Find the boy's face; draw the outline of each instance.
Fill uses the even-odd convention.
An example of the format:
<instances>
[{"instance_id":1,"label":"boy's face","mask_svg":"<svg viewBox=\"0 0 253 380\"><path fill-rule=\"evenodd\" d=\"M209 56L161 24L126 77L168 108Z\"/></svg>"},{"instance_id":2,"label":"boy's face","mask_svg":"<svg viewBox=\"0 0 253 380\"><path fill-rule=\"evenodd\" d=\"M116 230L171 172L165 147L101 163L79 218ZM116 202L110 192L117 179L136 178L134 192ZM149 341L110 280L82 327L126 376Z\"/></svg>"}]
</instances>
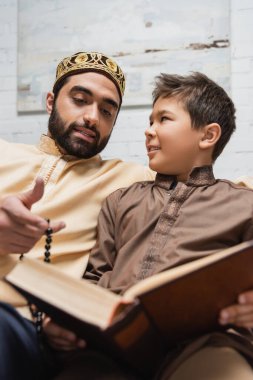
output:
<instances>
[{"instance_id":1,"label":"boy's face","mask_svg":"<svg viewBox=\"0 0 253 380\"><path fill-rule=\"evenodd\" d=\"M149 164L150 168L159 173L164 174L176 175L180 181L186 181L193 167L202 165L200 155L199 143L203 137L204 133L202 129L192 129L190 115L184 108L181 102L172 97L170 98L159 98L154 105L150 118L150 127L145 131L146 139L146 145L149 158Z\"/></svg>"}]
</instances>

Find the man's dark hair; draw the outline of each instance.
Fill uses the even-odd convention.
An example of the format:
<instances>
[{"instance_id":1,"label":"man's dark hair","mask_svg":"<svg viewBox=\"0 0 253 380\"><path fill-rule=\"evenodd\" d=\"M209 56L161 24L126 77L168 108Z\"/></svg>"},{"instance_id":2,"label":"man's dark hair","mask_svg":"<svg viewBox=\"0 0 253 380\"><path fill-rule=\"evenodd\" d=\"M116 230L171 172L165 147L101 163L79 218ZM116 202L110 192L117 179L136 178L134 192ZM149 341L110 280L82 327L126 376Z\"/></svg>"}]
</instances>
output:
<instances>
[{"instance_id":1,"label":"man's dark hair","mask_svg":"<svg viewBox=\"0 0 253 380\"><path fill-rule=\"evenodd\" d=\"M63 81L58 82L54 89L53 94L54 92L54 102L55 102L61 89L69 80L70 76L66 77L62 80Z\"/></svg>"},{"instance_id":2,"label":"man's dark hair","mask_svg":"<svg viewBox=\"0 0 253 380\"><path fill-rule=\"evenodd\" d=\"M235 120L235 108L232 101L223 88L203 74L198 72L195 72L190 75L186 76L167 74L163 73L156 77L155 86L153 93L153 106L158 99L158 98L175 97L181 102L183 106L190 116L192 124L192 128L199 129L211 123L216 123L220 125L221 129L221 135L214 148L213 155L214 162L219 155L220 155L230 138L236 127Z\"/></svg>"}]
</instances>

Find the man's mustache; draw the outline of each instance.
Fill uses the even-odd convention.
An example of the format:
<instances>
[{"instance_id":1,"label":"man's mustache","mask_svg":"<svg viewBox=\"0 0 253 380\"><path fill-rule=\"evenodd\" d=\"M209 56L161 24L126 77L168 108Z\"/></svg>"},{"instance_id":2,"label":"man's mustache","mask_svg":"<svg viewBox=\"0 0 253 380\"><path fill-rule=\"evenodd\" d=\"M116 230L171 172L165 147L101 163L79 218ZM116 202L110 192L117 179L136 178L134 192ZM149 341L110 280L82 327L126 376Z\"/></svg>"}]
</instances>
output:
<instances>
[{"instance_id":1,"label":"man's mustache","mask_svg":"<svg viewBox=\"0 0 253 380\"><path fill-rule=\"evenodd\" d=\"M92 126L86 123L80 123L74 122L70 124L68 128L68 132L70 132L76 129L77 128L84 128L93 131L95 133L95 137L96 141L99 141L100 139L100 134L96 127L94 126Z\"/></svg>"}]
</instances>

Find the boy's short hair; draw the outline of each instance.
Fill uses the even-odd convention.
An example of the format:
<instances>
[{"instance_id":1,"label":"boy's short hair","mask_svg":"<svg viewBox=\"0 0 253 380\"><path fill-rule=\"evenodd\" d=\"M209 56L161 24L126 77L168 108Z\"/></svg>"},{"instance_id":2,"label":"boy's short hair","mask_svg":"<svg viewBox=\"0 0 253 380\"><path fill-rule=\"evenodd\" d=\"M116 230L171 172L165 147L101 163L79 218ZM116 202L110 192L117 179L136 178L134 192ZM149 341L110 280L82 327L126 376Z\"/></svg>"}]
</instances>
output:
<instances>
[{"instance_id":1,"label":"boy's short hair","mask_svg":"<svg viewBox=\"0 0 253 380\"><path fill-rule=\"evenodd\" d=\"M156 77L155 86L152 94L153 96L153 106L158 99L158 98L175 97L180 101L190 116L193 128L199 129L211 123L216 123L220 125L221 129L221 135L214 148L212 159L215 161L225 147L236 127L235 120L235 108L232 101L223 88L203 74L198 72L194 72L190 75L184 76L163 73Z\"/></svg>"}]
</instances>

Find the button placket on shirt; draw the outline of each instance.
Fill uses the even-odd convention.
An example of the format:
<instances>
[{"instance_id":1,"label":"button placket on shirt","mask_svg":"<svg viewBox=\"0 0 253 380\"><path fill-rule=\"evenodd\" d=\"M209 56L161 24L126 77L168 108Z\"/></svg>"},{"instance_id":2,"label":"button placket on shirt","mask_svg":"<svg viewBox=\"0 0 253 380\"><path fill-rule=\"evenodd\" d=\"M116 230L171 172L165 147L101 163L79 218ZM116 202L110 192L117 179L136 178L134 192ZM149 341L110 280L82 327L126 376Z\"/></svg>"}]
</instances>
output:
<instances>
[{"instance_id":1,"label":"button placket on shirt","mask_svg":"<svg viewBox=\"0 0 253 380\"><path fill-rule=\"evenodd\" d=\"M155 272L157 264L159 263L159 258L163 248L169 236L170 231L176 220L179 212L180 208L184 202L192 188L191 186L188 186L183 183L180 183L173 189L168 190L168 198L165 206L159 218L156 226L152 236L150 246L146 255L144 256L139 273L138 280L141 280L152 275Z\"/></svg>"}]
</instances>

